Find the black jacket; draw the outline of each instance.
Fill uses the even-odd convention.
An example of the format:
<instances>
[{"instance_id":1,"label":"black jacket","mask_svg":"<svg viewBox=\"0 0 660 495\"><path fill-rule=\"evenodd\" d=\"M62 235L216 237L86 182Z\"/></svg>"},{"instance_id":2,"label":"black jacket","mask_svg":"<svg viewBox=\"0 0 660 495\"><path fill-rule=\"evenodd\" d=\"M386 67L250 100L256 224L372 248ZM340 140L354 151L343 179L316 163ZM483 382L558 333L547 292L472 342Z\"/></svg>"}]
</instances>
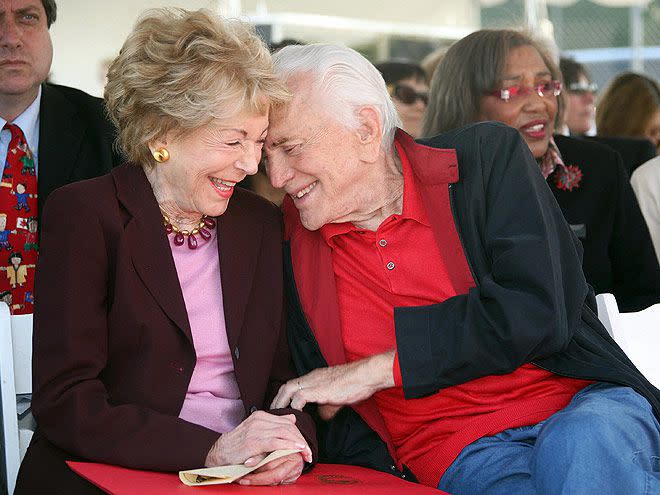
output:
<instances>
[{"instance_id":1,"label":"black jacket","mask_svg":"<svg viewBox=\"0 0 660 495\"><path fill-rule=\"evenodd\" d=\"M453 215L476 286L465 293L430 306L395 308L395 323L397 346L405 396L411 398L427 396L445 388L488 375L510 373L528 361L559 375L616 383L632 387L651 402L656 416L660 416L660 392L643 377L612 339L597 318L594 292L585 279L581 269L582 247L568 225L527 146L516 131L499 124L488 123L473 125L422 141L427 147L456 149L460 179L449 187ZM351 408L345 408L329 422L319 422L320 461L361 465L400 475L384 443ZM288 297L288 338L297 371L302 374L327 365L308 323L298 296L295 277L316 275L317 266L305 267L305 274L294 273L290 245L285 251L286 288ZM418 165L408 157L414 170Z\"/></svg>"},{"instance_id":2,"label":"black jacket","mask_svg":"<svg viewBox=\"0 0 660 495\"><path fill-rule=\"evenodd\" d=\"M652 142L646 138L624 137L602 136L597 135L595 136L581 136L580 139L582 139L606 145L619 153L628 176L631 176L635 169L642 164L656 156L656 148Z\"/></svg>"},{"instance_id":3,"label":"black jacket","mask_svg":"<svg viewBox=\"0 0 660 495\"><path fill-rule=\"evenodd\" d=\"M547 180L566 219L582 243L584 249L583 270L588 283L593 286L596 294L608 292L615 294L621 311L636 311L660 302L660 269L648 229L631 186L622 165L620 156L608 147L597 143L563 136L555 136L555 141L566 165L576 165L582 170L583 176L578 189L570 191L561 190L556 187L553 173Z\"/></svg>"},{"instance_id":4,"label":"black jacket","mask_svg":"<svg viewBox=\"0 0 660 495\"><path fill-rule=\"evenodd\" d=\"M114 125L106 117L103 100L76 89L69 87L43 83L40 110L38 184L38 214L41 219L43 206L49 194L57 188L72 182L104 175L122 161L113 148L115 133Z\"/></svg>"}]
</instances>

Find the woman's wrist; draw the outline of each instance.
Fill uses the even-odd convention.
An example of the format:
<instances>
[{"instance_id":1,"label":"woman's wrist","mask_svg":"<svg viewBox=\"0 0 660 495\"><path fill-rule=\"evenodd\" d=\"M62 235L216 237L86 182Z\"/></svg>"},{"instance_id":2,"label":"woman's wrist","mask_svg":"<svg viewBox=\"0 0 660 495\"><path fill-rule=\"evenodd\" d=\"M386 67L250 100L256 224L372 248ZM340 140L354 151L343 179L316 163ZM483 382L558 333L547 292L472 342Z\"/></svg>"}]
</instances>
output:
<instances>
[{"instance_id":1,"label":"woman's wrist","mask_svg":"<svg viewBox=\"0 0 660 495\"><path fill-rule=\"evenodd\" d=\"M206 456L205 463L204 462L205 467L215 467L219 466L224 465L221 458L221 445L222 433L211 447L209 451Z\"/></svg>"}]
</instances>

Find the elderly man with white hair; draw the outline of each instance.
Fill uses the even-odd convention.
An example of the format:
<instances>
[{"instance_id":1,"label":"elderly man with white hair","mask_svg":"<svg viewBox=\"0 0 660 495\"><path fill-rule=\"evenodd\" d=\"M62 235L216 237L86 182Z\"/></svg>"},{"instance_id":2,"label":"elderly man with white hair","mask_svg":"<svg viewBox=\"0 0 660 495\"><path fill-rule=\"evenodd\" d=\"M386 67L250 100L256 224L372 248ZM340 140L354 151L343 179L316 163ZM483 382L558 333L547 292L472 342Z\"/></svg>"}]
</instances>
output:
<instances>
[{"instance_id":1,"label":"elderly man with white hair","mask_svg":"<svg viewBox=\"0 0 660 495\"><path fill-rule=\"evenodd\" d=\"M290 46L275 54L276 69L294 96L290 102L272 113L266 145L269 175L274 186L284 188L289 343L300 377L281 387L272 407L318 405L321 462L342 462L372 467L454 493L642 493L644 486L658 487L657 457L660 444L659 393L633 366L597 319L594 295L581 270L581 247L566 222L525 143L514 129L495 123L478 124L418 142L396 128L398 119L382 78L366 59L351 49L329 45Z\"/></svg>"}]
</instances>

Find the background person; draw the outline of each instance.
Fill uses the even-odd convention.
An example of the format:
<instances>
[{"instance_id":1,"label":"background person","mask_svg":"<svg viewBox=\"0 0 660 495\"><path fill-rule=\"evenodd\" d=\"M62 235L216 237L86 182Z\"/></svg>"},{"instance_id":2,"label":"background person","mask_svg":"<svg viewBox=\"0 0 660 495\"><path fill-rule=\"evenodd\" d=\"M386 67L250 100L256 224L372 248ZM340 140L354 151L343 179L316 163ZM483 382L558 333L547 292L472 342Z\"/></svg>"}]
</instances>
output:
<instances>
[{"instance_id":1,"label":"background person","mask_svg":"<svg viewBox=\"0 0 660 495\"><path fill-rule=\"evenodd\" d=\"M599 99L596 115L596 122L599 136L625 136L646 138L652 142L656 148L660 151L660 88L655 80L643 75L634 73L624 73L615 77L608 85Z\"/></svg>"},{"instance_id":2,"label":"background person","mask_svg":"<svg viewBox=\"0 0 660 495\"><path fill-rule=\"evenodd\" d=\"M449 47L450 46L440 46L428 54L421 60L420 65L425 72L427 82L432 80L433 74L438 65L441 61Z\"/></svg>"},{"instance_id":3,"label":"background person","mask_svg":"<svg viewBox=\"0 0 660 495\"><path fill-rule=\"evenodd\" d=\"M638 200L644 218L648 226L658 260L660 264L660 157L656 157L643 164L634 171L631 177L631 184Z\"/></svg>"},{"instance_id":4,"label":"background person","mask_svg":"<svg viewBox=\"0 0 660 495\"><path fill-rule=\"evenodd\" d=\"M437 69L432 84L432 95L425 121L424 134L430 136L475 122L489 120L502 122L517 129L523 137L573 231L580 240L584 250L583 269L588 283L592 285L596 293L614 293L622 311L635 311L660 302L660 271L649 234L619 155L608 147L578 139L553 134L560 115L560 72L542 45L523 33L507 30L480 30L453 45ZM463 63L467 56L475 62L468 65Z\"/></svg>"},{"instance_id":5,"label":"background person","mask_svg":"<svg viewBox=\"0 0 660 495\"><path fill-rule=\"evenodd\" d=\"M595 103L597 87L593 82L585 66L571 59L561 58L560 65L566 98L565 97L566 107L564 114L564 124L573 136L578 136L604 144L616 150L621 156L627 172L630 176L636 168L656 156L656 146L645 137L625 137L599 133L595 135Z\"/></svg>"},{"instance_id":6,"label":"background person","mask_svg":"<svg viewBox=\"0 0 660 495\"><path fill-rule=\"evenodd\" d=\"M561 71L563 86L566 93L566 107L564 115L564 123L568 128L570 135L581 136L595 130L595 99L597 91L597 85L592 82L586 67L572 59L565 58L561 58L559 65Z\"/></svg>"},{"instance_id":7,"label":"background person","mask_svg":"<svg viewBox=\"0 0 660 495\"><path fill-rule=\"evenodd\" d=\"M110 114L118 125L121 148L130 162L102 177L61 188L51 196L45 209L44 250L38 271L37 290L40 299L34 319L34 414L39 425L21 467L16 493L40 493L45 479L63 493L94 493L92 486L67 468L64 460L81 459L149 470L175 471L197 467L258 462L268 452L282 448L303 449L244 478L240 483L267 484L294 482L312 456L314 429L307 415L289 410L265 411L279 384L292 375L282 324L281 224L278 210L265 200L234 186L247 175L255 173L267 131L269 107L286 99L289 95L273 74L270 54L252 29L243 23L222 20L208 11L158 10L148 12L136 25L110 69L105 94Z\"/></svg>"},{"instance_id":8,"label":"background person","mask_svg":"<svg viewBox=\"0 0 660 495\"><path fill-rule=\"evenodd\" d=\"M35 266L38 256L38 249L25 249L32 235L28 228L28 221L39 222L43 205L48 195L55 189L67 183L100 175L109 171L120 160L112 151L113 127L104 115L102 100L73 88L46 83L52 60L52 45L49 29L56 18L57 8L55 0L0 0L0 163L4 167L0 190L0 212L7 215L6 229L1 234L14 249L21 253L27 265ZM14 288L8 286L4 277L0 278L0 290L11 290L14 303L13 314L33 313L34 289L34 268L28 268L25 285Z\"/></svg>"},{"instance_id":9,"label":"background person","mask_svg":"<svg viewBox=\"0 0 660 495\"><path fill-rule=\"evenodd\" d=\"M387 61L376 64L376 68L381 72L402 123L402 128L415 138L420 136L424 113L428 102L428 84L426 78L426 74L420 65L409 62Z\"/></svg>"}]
</instances>

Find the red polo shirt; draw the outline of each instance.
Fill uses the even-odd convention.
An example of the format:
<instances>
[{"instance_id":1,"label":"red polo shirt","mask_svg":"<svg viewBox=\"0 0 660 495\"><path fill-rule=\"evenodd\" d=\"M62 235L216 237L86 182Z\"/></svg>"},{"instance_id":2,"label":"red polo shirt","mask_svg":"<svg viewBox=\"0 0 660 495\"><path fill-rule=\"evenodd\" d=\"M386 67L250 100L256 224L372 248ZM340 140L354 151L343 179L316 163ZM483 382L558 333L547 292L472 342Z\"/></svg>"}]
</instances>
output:
<instances>
[{"instance_id":1,"label":"red polo shirt","mask_svg":"<svg viewBox=\"0 0 660 495\"><path fill-rule=\"evenodd\" d=\"M446 264L439 250L422 201L416 189L412 170L402 148L396 144L403 166L404 186L402 215L392 215L383 222L375 232L362 230L349 223L326 225L319 231L331 249L338 298L343 343L348 361L357 360L395 348L394 308L400 306L415 306L439 303L458 294L446 271ZM393 372L396 387L376 393L375 398L379 410L391 435L399 462L407 464L422 483L436 487L442 475L464 447L483 436L495 434L508 428L535 424L567 405L575 393L591 382L557 376L530 364L524 365L508 375L483 377L466 383L446 388L428 397L408 400L404 398L398 360L396 357Z\"/></svg>"}]
</instances>

